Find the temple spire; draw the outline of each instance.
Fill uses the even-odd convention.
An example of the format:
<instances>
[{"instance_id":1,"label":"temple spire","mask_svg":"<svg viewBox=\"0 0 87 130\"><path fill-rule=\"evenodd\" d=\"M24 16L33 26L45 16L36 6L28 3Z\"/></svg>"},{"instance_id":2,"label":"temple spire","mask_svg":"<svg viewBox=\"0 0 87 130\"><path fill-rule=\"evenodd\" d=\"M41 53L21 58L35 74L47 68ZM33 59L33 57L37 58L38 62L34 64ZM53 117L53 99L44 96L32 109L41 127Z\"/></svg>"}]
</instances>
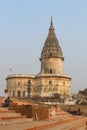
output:
<instances>
[{"instance_id":1,"label":"temple spire","mask_svg":"<svg viewBox=\"0 0 87 130\"><path fill-rule=\"evenodd\" d=\"M62 50L60 46L56 36L54 27L53 26L52 16L51 15L51 19L49 31L47 37L45 41L44 46L42 50L41 56L41 60L44 58L50 58L48 57L55 58L59 58L63 60L64 60Z\"/></svg>"}]
</instances>

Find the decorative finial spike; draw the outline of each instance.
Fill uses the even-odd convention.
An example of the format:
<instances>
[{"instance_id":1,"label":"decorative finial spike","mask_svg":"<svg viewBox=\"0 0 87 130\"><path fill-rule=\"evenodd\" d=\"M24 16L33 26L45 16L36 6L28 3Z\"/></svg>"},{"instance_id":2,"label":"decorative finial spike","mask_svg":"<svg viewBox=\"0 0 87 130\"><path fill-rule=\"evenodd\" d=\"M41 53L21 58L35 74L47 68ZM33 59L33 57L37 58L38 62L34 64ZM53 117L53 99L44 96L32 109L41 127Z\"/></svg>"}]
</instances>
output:
<instances>
[{"instance_id":1,"label":"decorative finial spike","mask_svg":"<svg viewBox=\"0 0 87 130\"><path fill-rule=\"evenodd\" d=\"M51 15L51 26L53 26L53 22L52 17Z\"/></svg>"}]
</instances>

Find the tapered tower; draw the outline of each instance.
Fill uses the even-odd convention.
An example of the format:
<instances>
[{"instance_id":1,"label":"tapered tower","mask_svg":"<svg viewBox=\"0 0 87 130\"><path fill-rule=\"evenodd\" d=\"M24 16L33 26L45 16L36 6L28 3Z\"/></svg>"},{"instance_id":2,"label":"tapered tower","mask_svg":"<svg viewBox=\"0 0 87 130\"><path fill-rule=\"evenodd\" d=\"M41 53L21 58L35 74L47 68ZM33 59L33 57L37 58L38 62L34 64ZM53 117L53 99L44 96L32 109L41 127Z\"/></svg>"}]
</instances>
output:
<instances>
[{"instance_id":1,"label":"tapered tower","mask_svg":"<svg viewBox=\"0 0 87 130\"><path fill-rule=\"evenodd\" d=\"M62 75L63 73L63 61L64 59L61 47L60 46L59 42L56 36L55 31L53 24L52 18L51 16L51 21L49 30L48 35L45 41L43 49L42 49L40 61L41 61L41 73L48 74L53 74Z\"/></svg>"},{"instance_id":2,"label":"tapered tower","mask_svg":"<svg viewBox=\"0 0 87 130\"><path fill-rule=\"evenodd\" d=\"M40 59L41 63L41 68L40 72L36 75L36 81L37 87L36 87L38 91L37 90L37 95L39 95L43 97L46 96L53 96L53 94L58 93L61 95L63 94L68 95L70 95L70 86L71 78L70 76L66 76L63 72L63 63L64 59L61 47L60 46L60 45L55 33L55 29L54 29L52 17L51 16L51 21L49 31L46 39L42 50L41 53Z\"/></svg>"}]
</instances>

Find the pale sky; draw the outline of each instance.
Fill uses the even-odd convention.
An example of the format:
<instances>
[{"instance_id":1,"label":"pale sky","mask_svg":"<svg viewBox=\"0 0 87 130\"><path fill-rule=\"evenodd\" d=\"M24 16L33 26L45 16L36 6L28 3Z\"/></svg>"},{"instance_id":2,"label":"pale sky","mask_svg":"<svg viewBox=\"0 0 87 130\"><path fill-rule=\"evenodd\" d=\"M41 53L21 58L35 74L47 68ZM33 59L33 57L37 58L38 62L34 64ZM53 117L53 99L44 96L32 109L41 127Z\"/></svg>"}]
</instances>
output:
<instances>
[{"instance_id":1,"label":"pale sky","mask_svg":"<svg viewBox=\"0 0 87 130\"><path fill-rule=\"evenodd\" d=\"M53 19L53 22L55 30L56 35L58 39L63 52L63 55L65 59L63 64L64 66L64 74L69 75L72 77L71 86L71 93L76 93L80 90L78 89L83 89L87 88L87 57L86 59L87 53L87 0L0 0L0 62L0 96L3 95L4 90L6 87L6 80L7 75L12 74L37 74L40 70L40 65L41 65L39 60L44 43L48 33L48 30L50 26L50 20L52 15ZM9 70L10 66L12 69L11 73Z\"/></svg>"}]
</instances>

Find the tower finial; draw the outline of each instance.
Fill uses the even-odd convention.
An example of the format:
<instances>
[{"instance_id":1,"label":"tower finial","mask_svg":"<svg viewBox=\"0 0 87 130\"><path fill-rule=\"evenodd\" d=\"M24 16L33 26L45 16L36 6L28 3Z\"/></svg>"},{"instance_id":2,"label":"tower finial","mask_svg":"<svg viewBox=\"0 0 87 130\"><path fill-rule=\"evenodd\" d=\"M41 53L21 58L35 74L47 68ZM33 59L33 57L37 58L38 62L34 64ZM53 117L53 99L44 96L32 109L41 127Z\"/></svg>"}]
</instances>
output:
<instances>
[{"instance_id":1,"label":"tower finial","mask_svg":"<svg viewBox=\"0 0 87 130\"><path fill-rule=\"evenodd\" d=\"M53 22L52 17L51 15L51 26L53 26Z\"/></svg>"}]
</instances>

